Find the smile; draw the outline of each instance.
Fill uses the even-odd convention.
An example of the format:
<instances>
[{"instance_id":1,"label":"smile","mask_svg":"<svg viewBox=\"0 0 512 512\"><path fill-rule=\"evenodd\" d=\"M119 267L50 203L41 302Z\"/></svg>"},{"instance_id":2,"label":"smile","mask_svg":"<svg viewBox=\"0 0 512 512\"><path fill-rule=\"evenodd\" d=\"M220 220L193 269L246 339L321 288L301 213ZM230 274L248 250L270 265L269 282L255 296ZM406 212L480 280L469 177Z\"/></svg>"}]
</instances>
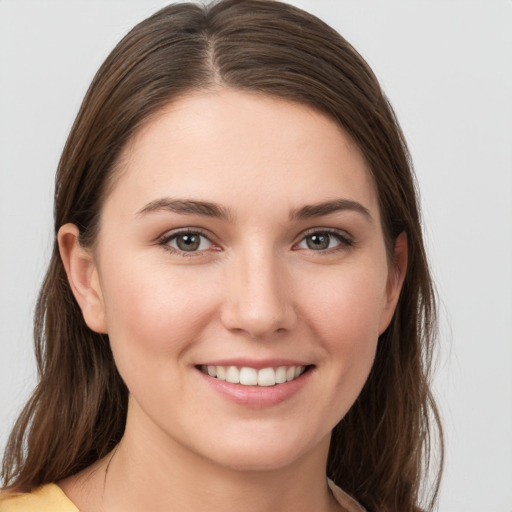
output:
<instances>
[{"instance_id":1,"label":"smile","mask_svg":"<svg viewBox=\"0 0 512 512\"><path fill-rule=\"evenodd\" d=\"M307 366L284 366L263 368L259 370L251 367L223 366L201 365L200 370L211 377L234 384L240 384L246 386L253 386L268 387L277 385L292 381L302 375L306 370Z\"/></svg>"}]
</instances>

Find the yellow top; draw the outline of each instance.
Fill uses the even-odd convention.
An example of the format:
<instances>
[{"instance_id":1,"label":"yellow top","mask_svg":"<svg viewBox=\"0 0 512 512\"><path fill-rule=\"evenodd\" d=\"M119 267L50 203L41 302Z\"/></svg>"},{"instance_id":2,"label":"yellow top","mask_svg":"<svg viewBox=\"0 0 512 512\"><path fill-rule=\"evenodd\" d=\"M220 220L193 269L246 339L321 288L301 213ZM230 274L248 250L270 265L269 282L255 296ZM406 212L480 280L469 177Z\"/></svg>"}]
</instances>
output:
<instances>
[{"instance_id":1,"label":"yellow top","mask_svg":"<svg viewBox=\"0 0 512 512\"><path fill-rule=\"evenodd\" d=\"M79 512L79 510L56 484L52 483L38 488L29 493L21 494L0 500L0 512ZM363 508L352 498L339 488L330 480L329 485L337 501L349 512L365 512Z\"/></svg>"},{"instance_id":2,"label":"yellow top","mask_svg":"<svg viewBox=\"0 0 512 512\"><path fill-rule=\"evenodd\" d=\"M20 494L4 499L0 499L0 512L79 512L79 510L56 484L51 483L40 487L29 493Z\"/></svg>"}]
</instances>

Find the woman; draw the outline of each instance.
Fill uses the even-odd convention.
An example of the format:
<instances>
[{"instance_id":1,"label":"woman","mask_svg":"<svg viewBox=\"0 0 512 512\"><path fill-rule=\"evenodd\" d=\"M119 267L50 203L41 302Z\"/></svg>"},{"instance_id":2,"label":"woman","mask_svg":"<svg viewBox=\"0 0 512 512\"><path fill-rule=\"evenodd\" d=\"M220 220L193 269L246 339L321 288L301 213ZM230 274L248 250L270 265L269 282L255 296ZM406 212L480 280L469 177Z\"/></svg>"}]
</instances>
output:
<instances>
[{"instance_id":1,"label":"woman","mask_svg":"<svg viewBox=\"0 0 512 512\"><path fill-rule=\"evenodd\" d=\"M394 114L369 67L344 39L318 19L291 6L268 0L225 0L206 7L190 4L170 5L135 27L115 48L93 80L68 139L58 168L55 198L55 248L36 311L37 354L41 380L12 432L3 463L4 494L0 511L23 510L192 510L241 508L259 510L341 510L396 511L432 509L437 494L438 476L426 502L420 503L420 490L429 461L431 428L441 429L429 386L435 304L423 245L409 156Z\"/></svg>"}]
</instances>

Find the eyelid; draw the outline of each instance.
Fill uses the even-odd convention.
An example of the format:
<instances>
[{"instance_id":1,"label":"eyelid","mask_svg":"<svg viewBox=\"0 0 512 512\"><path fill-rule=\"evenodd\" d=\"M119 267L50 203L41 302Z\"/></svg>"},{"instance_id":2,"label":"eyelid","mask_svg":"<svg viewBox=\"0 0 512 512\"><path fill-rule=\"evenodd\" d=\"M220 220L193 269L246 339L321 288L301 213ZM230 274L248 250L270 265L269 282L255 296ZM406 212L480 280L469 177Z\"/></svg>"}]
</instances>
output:
<instances>
[{"instance_id":1,"label":"eyelid","mask_svg":"<svg viewBox=\"0 0 512 512\"><path fill-rule=\"evenodd\" d=\"M202 228L191 226L187 226L168 231L156 239L156 243L172 253L181 255L185 257L198 256L212 250L216 251L221 250L220 246L215 239L212 233ZM180 250L170 246L169 242L178 236L185 234L195 234L205 238L212 244L213 248L211 248L195 251L191 251L189 252Z\"/></svg>"},{"instance_id":2,"label":"eyelid","mask_svg":"<svg viewBox=\"0 0 512 512\"><path fill-rule=\"evenodd\" d=\"M353 236L347 232L347 231L335 228L319 227L314 227L302 232L298 240L293 247L295 248L309 236L316 234L326 234L331 235L337 238L340 243L336 247L324 250L312 251L313 252L317 252L320 254L325 254L334 251L354 246L356 242ZM301 250L300 248L296 250Z\"/></svg>"},{"instance_id":3,"label":"eyelid","mask_svg":"<svg viewBox=\"0 0 512 512\"><path fill-rule=\"evenodd\" d=\"M331 233L335 235L338 235L351 240L354 238L350 233L343 229L330 227L319 226L317 227L308 228L308 229L304 231L299 235L301 239L309 235L319 233Z\"/></svg>"},{"instance_id":4,"label":"eyelid","mask_svg":"<svg viewBox=\"0 0 512 512\"><path fill-rule=\"evenodd\" d=\"M214 235L203 228L192 226L187 226L167 231L156 239L156 243L165 249L173 253L188 257L193 256L198 256L212 250L217 251L222 250L222 248ZM307 237L314 234L326 234L334 236L339 240L339 244L333 248L316 251L311 251L325 254L354 246L355 242L354 237L345 230L328 227L312 227L301 233L294 244L292 249L297 250L303 250L297 246ZM212 244L213 248L187 252L171 247L168 242L181 234L196 234L205 238Z\"/></svg>"}]
</instances>

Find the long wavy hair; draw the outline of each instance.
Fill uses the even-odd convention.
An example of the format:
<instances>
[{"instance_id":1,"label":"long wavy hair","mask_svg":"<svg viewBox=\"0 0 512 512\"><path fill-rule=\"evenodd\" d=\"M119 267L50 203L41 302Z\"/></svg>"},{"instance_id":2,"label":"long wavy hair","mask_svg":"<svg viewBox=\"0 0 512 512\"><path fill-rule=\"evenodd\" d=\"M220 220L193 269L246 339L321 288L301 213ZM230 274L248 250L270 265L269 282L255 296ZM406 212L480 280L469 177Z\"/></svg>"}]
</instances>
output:
<instances>
[{"instance_id":1,"label":"long wavy hair","mask_svg":"<svg viewBox=\"0 0 512 512\"><path fill-rule=\"evenodd\" d=\"M416 186L408 150L396 117L370 67L345 39L316 17L290 5L270 0L224 0L205 6L192 3L169 5L136 26L121 40L98 71L84 99L65 146L56 175L54 220L55 234L65 222L79 226L81 243L88 247L95 241L102 202L115 180L116 165L124 147L142 125L171 102L191 91L225 87L278 97L310 106L332 117L354 141L367 160L377 190L385 238L390 256L397 236L405 231L408 241L408 267L398 306L390 326L380 337L372 371L357 401L333 431L326 474L369 510L378 512L431 510L435 506L442 464L442 430L430 386L436 329L436 302L422 238ZM35 346L39 377L38 385L13 428L3 459L2 474L4 489L17 493L71 476L106 455L123 437L129 392L116 369L107 336L89 330L71 291L55 241L50 264L41 289L35 313Z\"/></svg>"}]
</instances>

